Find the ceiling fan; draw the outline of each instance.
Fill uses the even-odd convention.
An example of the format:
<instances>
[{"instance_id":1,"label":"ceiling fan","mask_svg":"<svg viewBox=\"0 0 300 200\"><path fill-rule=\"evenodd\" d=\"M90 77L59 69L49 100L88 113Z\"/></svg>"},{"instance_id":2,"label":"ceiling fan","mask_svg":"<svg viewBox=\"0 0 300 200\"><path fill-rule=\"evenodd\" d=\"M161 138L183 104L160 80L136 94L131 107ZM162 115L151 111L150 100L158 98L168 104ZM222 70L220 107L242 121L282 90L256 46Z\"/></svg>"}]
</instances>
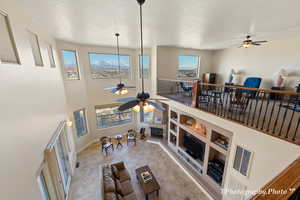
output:
<instances>
[{"instance_id":1,"label":"ceiling fan","mask_svg":"<svg viewBox=\"0 0 300 200\"><path fill-rule=\"evenodd\" d=\"M140 121L144 123L144 113L146 112L150 112L156 109L158 109L164 111L164 107L157 103L150 100L167 100L165 99L152 99L150 98L150 94L144 91L144 78L143 57L143 39L142 18L142 5L144 4L145 0L137 0L138 3L140 8L140 24L141 50L141 57L140 55L141 61L140 63L141 67L142 87L142 91L136 95L138 96L136 97L123 98L116 100L119 102L125 102L124 104L120 105L118 109L119 111L123 111L131 108L136 112L140 112Z\"/></svg>"},{"instance_id":2,"label":"ceiling fan","mask_svg":"<svg viewBox=\"0 0 300 200\"><path fill-rule=\"evenodd\" d=\"M119 44L119 38L120 34L118 33L115 34L115 35L117 39L117 49L118 65L119 75L120 81L116 86L109 88L104 88L104 90L109 91L117 95L124 95L128 93L128 90L126 89L132 88L136 88L133 86L126 86L124 85L126 84L122 83L121 72L120 65L120 61Z\"/></svg>"},{"instance_id":3,"label":"ceiling fan","mask_svg":"<svg viewBox=\"0 0 300 200\"><path fill-rule=\"evenodd\" d=\"M245 39L240 47L247 48L251 46L258 46L262 44L262 43L266 43L268 41L263 40L265 41L253 41L252 42L251 37L252 36L248 35L246 37L246 41Z\"/></svg>"}]
</instances>

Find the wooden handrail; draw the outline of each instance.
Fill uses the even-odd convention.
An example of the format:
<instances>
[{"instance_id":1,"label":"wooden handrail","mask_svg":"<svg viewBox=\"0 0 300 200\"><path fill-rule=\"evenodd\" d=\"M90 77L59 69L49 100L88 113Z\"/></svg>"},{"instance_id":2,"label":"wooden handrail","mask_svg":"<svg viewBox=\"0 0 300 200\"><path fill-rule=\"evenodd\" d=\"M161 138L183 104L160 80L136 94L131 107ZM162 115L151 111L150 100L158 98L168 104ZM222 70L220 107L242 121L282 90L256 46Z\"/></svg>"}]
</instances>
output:
<instances>
[{"instance_id":1,"label":"wooden handrail","mask_svg":"<svg viewBox=\"0 0 300 200\"><path fill-rule=\"evenodd\" d=\"M223 87L235 89L241 89L246 90L244 89L255 91L266 93L270 93L283 94L289 95L300 96L300 93L292 91L273 90L264 89L252 88L242 86L238 85L239 86L231 85L215 84L204 83L200 83L198 84L206 86Z\"/></svg>"},{"instance_id":2,"label":"wooden handrail","mask_svg":"<svg viewBox=\"0 0 300 200\"><path fill-rule=\"evenodd\" d=\"M288 200L289 197L295 192L298 187L300 187L300 158L296 160L285 169L277 176L263 187L261 190L262 192L257 194L250 199L253 200Z\"/></svg>"}]
</instances>

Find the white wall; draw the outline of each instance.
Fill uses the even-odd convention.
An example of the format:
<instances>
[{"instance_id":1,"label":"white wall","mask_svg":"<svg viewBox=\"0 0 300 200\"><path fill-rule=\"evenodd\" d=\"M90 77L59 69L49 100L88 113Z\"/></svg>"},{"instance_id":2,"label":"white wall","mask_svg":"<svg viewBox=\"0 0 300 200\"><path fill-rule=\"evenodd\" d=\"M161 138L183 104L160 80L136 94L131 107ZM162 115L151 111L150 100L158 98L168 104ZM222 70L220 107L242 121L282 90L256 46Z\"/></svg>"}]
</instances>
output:
<instances>
[{"instance_id":1,"label":"white wall","mask_svg":"<svg viewBox=\"0 0 300 200\"><path fill-rule=\"evenodd\" d=\"M2 0L0 3L0 9L7 13L9 17L18 52L20 57L21 64L0 64L0 88L1 96L0 100L1 110L0 123L1 129L0 152L1 164L0 169L0 189L1 199L17 200L22 199L39 200L41 197L36 178L37 172L43 160L43 151L60 122L67 119L66 110L65 94L54 40L45 33L19 10L16 10L17 5L8 0ZM35 66L29 42L27 29L37 34L39 38L44 67L37 67ZM54 48L54 53L56 64L56 68L50 68L50 63L46 48L46 43L50 43Z\"/></svg>"},{"instance_id":2,"label":"white wall","mask_svg":"<svg viewBox=\"0 0 300 200\"><path fill-rule=\"evenodd\" d=\"M199 56L200 58L200 75L203 73L208 72L212 72L212 51L208 50L203 50L191 49L174 47L162 46L158 46L157 49L157 77L161 79L177 79L178 61L178 56Z\"/></svg>"},{"instance_id":3,"label":"white wall","mask_svg":"<svg viewBox=\"0 0 300 200\"><path fill-rule=\"evenodd\" d=\"M228 80L229 73L232 68L236 70L241 72L241 77L240 84L242 84L245 78L250 76L261 77L263 80L260 88L269 89L272 87L275 74L279 72L281 68L285 68L289 75L286 79L285 86L292 88L295 90L295 86L300 83L300 53L299 55L300 47L300 38L293 38L295 39L282 40L274 41L266 43L260 46L247 48L233 48L215 51L214 50L213 57L213 64L214 70L218 75L218 82L221 83L227 82Z\"/></svg>"},{"instance_id":4,"label":"white wall","mask_svg":"<svg viewBox=\"0 0 300 200\"><path fill-rule=\"evenodd\" d=\"M136 115L134 115L134 119L132 124L112 128L100 129L96 129L96 119L95 106L99 105L115 103L118 98L129 97L135 97L137 90L135 89L129 89L129 93L126 95L118 96L102 89L114 86L120 81L117 79L92 79L91 74L88 54L89 52L98 53L111 53L115 55L116 51L115 47L109 47L86 45L77 44L61 41L57 41L57 45L59 49L76 50L78 57L78 62L80 73L80 80L64 80L66 91L68 114L70 119L73 119L73 112L79 109L85 108L86 110L88 126L88 134L78 138L76 132L75 126L74 125L73 130L76 147L77 152L88 146L90 143L103 136L108 135L124 134L130 129L135 127L136 123ZM127 80L122 80L126 85L135 86L139 89L138 83L140 84L137 71L138 67L138 52L136 49L120 48L120 54L130 55L131 71L131 77ZM146 79L146 87L149 87L149 81ZM148 56L148 51L145 52ZM60 55L61 62L63 62L61 57Z\"/></svg>"}]
</instances>

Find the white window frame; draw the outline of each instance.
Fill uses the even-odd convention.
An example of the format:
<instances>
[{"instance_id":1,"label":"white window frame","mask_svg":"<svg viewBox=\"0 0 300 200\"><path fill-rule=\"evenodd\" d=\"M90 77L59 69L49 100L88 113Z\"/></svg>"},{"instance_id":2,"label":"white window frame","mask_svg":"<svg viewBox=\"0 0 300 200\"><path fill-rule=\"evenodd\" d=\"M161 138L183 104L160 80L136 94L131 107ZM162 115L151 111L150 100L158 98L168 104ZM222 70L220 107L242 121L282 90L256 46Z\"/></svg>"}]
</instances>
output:
<instances>
[{"instance_id":1,"label":"white window frame","mask_svg":"<svg viewBox=\"0 0 300 200\"><path fill-rule=\"evenodd\" d=\"M55 68L56 66L55 58L54 57L53 48L51 44L48 44L47 46L47 50L50 64L50 68Z\"/></svg>"},{"instance_id":2,"label":"white window frame","mask_svg":"<svg viewBox=\"0 0 300 200\"><path fill-rule=\"evenodd\" d=\"M200 78L200 73L201 61L201 57L197 55L179 55L177 59L178 60L177 63L178 61L177 70L177 78L180 79L196 79ZM193 57L198 57L198 61L196 75L195 77L183 77L179 76L180 64L180 56Z\"/></svg>"},{"instance_id":3,"label":"white window frame","mask_svg":"<svg viewBox=\"0 0 300 200\"><path fill-rule=\"evenodd\" d=\"M94 78L92 74L93 74L92 71L91 63L90 54L100 54L109 55L113 55L117 56L117 54L113 53L109 53L105 52L107 53L92 52L88 52L88 57L90 70L91 74L91 78L95 80L114 80L119 79L119 77L111 78ZM132 80L132 56L128 54L120 54L120 56L128 56L129 58L129 64L128 77L124 78L123 76L122 79L123 80Z\"/></svg>"},{"instance_id":4,"label":"white window frame","mask_svg":"<svg viewBox=\"0 0 300 200\"><path fill-rule=\"evenodd\" d=\"M99 109L103 109L116 107L119 105L110 104L106 104L108 105L101 105L95 106L96 123L96 129L98 130L102 130L114 128L126 126L131 125L134 123L134 113L131 109L127 109L131 111L131 121L127 123L123 124L116 125L107 127L99 128L98 125L97 114L96 110Z\"/></svg>"},{"instance_id":5,"label":"white window frame","mask_svg":"<svg viewBox=\"0 0 300 200\"><path fill-rule=\"evenodd\" d=\"M35 40L36 44L36 47L38 51L38 55L36 56L39 56L41 60L41 63L37 63L37 60L35 59L34 52L34 48L31 43L30 41L31 41L29 38L30 47L31 45L32 55L34 60L35 66L39 67L43 67L44 65L44 63L41 51L39 39L37 34L32 32L29 29L28 32L31 35L29 35L30 37L33 36Z\"/></svg>"},{"instance_id":6,"label":"white window frame","mask_svg":"<svg viewBox=\"0 0 300 200\"><path fill-rule=\"evenodd\" d=\"M65 80L70 81L76 81L81 80L80 69L78 59L77 50L71 49L60 49L60 53L62 58L64 76ZM62 51L67 51L74 52L75 55L76 67L78 75L77 79L69 79L66 72L65 62L64 57L62 53Z\"/></svg>"},{"instance_id":7,"label":"white window frame","mask_svg":"<svg viewBox=\"0 0 300 200\"><path fill-rule=\"evenodd\" d=\"M79 138L88 134L89 131L87 119L86 110L85 108L81 108L83 109L79 109L73 112L74 121L76 133L77 137ZM82 135L78 135L77 129L76 126L75 112L81 112L79 111L83 111L85 120L86 132Z\"/></svg>"},{"instance_id":8,"label":"white window frame","mask_svg":"<svg viewBox=\"0 0 300 200\"><path fill-rule=\"evenodd\" d=\"M17 62L13 62L5 61L1 60L1 57L0 60L0 65L1 63L6 64L16 64L21 65L20 59L17 49L15 41L12 30L10 22L8 15L8 14L1 10L0 11L0 15L1 15L5 18L6 26L7 30L11 45L13 49L14 54L16 61Z\"/></svg>"}]
</instances>

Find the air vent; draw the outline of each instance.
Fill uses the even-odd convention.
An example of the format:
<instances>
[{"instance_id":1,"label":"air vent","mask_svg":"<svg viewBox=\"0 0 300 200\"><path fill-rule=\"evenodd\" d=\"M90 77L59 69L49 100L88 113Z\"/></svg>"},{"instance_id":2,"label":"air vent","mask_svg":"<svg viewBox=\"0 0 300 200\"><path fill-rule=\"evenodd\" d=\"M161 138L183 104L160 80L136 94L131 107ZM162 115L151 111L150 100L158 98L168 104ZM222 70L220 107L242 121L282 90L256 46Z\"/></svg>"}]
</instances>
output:
<instances>
[{"instance_id":1,"label":"air vent","mask_svg":"<svg viewBox=\"0 0 300 200\"><path fill-rule=\"evenodd\" d=\"M242 174L242 175L247 176L248 176L250 163L252 154L251 152L239 146L237 146L235 156L233 167L236 170Z\"/></svg>"}]
</instances>

